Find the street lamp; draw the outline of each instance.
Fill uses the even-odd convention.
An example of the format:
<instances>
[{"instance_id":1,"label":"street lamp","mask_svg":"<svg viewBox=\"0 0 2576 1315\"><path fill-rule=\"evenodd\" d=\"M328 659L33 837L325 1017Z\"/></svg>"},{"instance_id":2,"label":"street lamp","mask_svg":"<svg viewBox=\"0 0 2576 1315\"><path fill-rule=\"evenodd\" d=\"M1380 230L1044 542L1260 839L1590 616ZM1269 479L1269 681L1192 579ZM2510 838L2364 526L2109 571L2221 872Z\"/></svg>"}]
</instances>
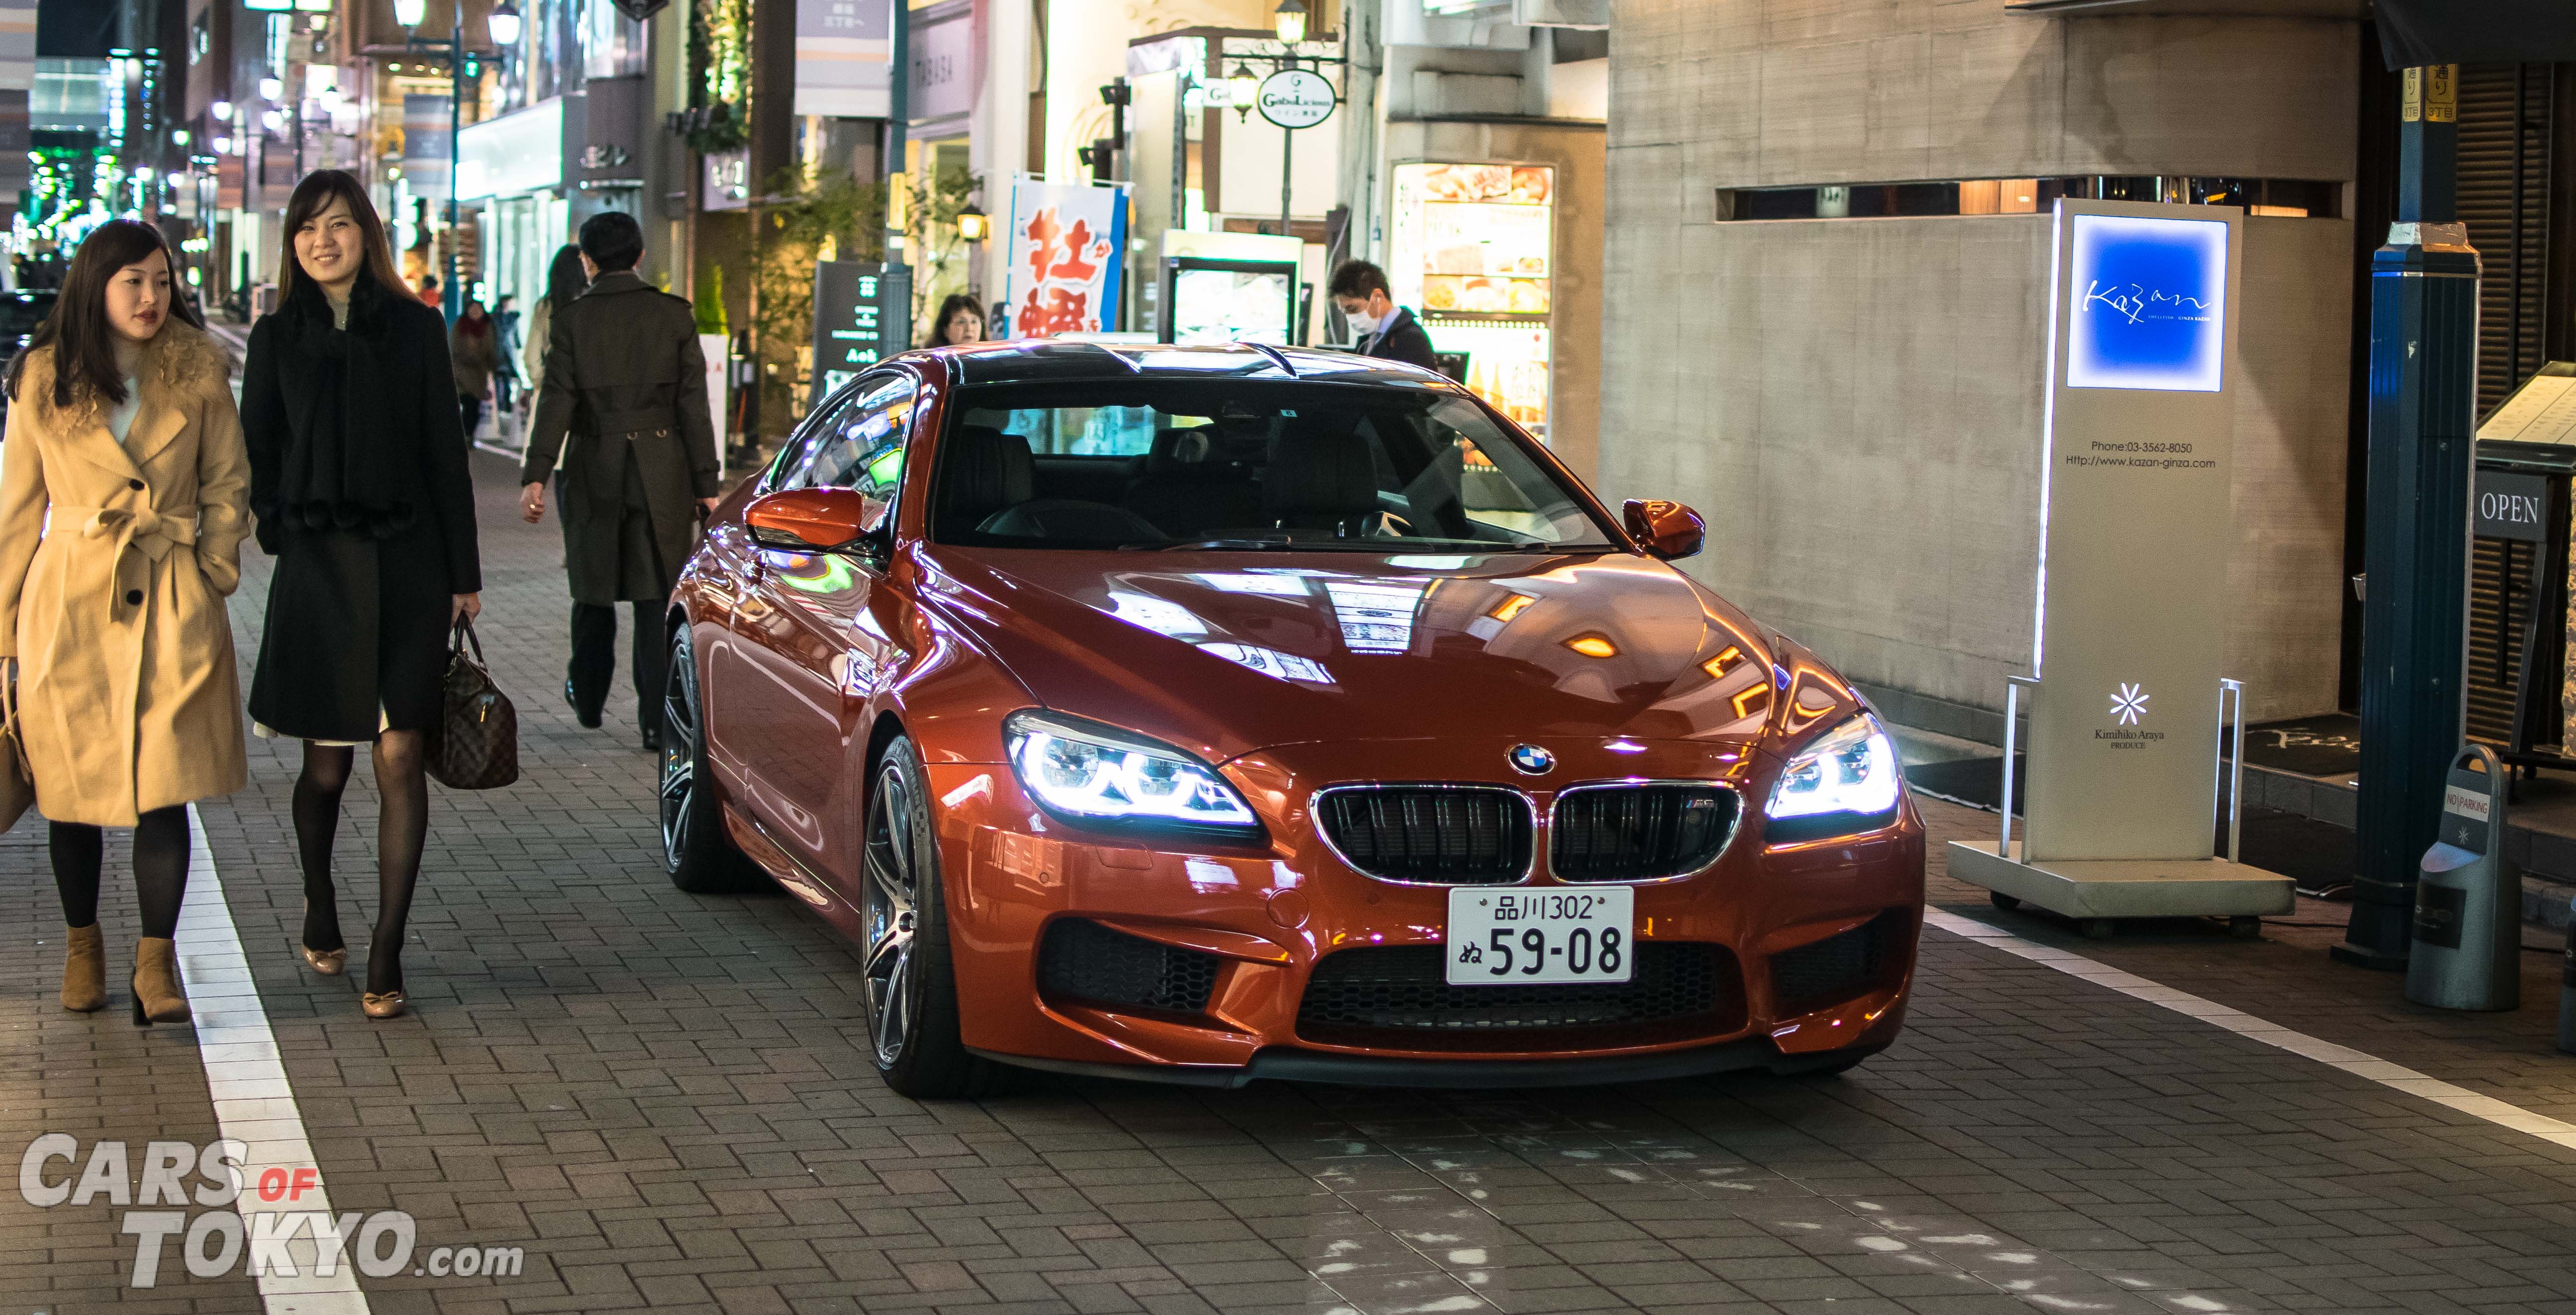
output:
<instances>
[{"instance_id":1,"label":"street lamp","mask_svg":"<svg viewBox=\"0 0 2576 1315\"><path fill-rule=\"evenodd\" d=\"M987 215L970 204L959 211L956 217L956 225L961 240L971 243L980 243L990 236L990 223Z\"/></svg>"},{"instance_id":2,"label":"street lamp","mask_svg":"<svg viewBox=\"0 0 2576 1315\"><path fill-rule=\"evenodd\" d=\"M261 100L272 102L278 101L282 94L282 81L274 77L262 77L256 86Z\"/></svg>"},{"instance_id":3,"label":"street lamp","mask_svg":"<svg viewBox=\"0 0 2576 1315\"><path fill-rule=\"evenodd\" d=\"M213 116L217 122L229 122L233 114L233 104L227 100L218 100L213 102L210 108Z\"/></svg>"},{"instance_id":4,"label":"street lamp","mask_svg":"<svg viewBox=\"0 0 2576 1315\"><path fill-rule=\"evenodd\" d=\"M1281 45L1293 46L1305 40L1308 22L1308 10L1301 0L1283 0L1273 12L1274 32Z\"/></svg>"},{"instance_id":5,"label":"street lamp","mask_svg":"<svg viewBox=\"0 0 2576 1315\"><path fill-rule=\"evenodd\" d=\"M1230 103L1238 112L1239 120L1247 116L1258 92L1259 80L1248 67L1238 62L1226 77Z\"/></svg>"},{"instance_id":6,"label":"street lamp","mask_svg":"<svg viewBox=\"0 0 2576 1315\"><path fill-rule=\"evenodd\" d=\"M446 222L448 237L442 292L442 310L451 323L459 316L461 299L456 258L460 162L459 155L465 55L462 24L463 0L451 0L451 35L444 41L424 40L411 33L426 19L426 0L393 0L397 21L406 31L408 47L444 54L449 64L450 90L449 170L447 179ZM506 0L487 14L487 31L494 44L505 49L518 43L524 18L514 3Z\"/></svg>"}]
</instances>

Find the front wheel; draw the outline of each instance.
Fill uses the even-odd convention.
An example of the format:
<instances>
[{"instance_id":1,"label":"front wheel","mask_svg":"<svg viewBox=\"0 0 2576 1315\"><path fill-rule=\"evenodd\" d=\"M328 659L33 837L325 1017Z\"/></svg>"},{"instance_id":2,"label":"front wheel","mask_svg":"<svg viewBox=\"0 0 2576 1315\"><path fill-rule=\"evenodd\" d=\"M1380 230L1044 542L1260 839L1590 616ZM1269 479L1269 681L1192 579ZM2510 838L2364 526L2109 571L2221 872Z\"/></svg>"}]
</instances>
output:
<instances>
[{"instance_id":1,"label":"front wheel","mask_svg":"<svg viewBox=\"0 0 2576 1315\"><path fill-rule=\"evenodd\" d=\"M734 847L727 835L707 765L707 736L693 643L684 623L672 639L666 680L658 796L660 830L664 846L666 872L677 889L692 894L729 893L755 887L761 877L756 867Z\"/></svg>"},{"instance_id":2,"label":"front wheel","mask_svg":"<svg viewBox=\"0 0 2576 1315\"><path fill-rule=\"evenodd\" d=\"M916 1099L978 1097L1000 1091L1009 1071L964 1048L937 843L929 809L929 794L916 749L907 736L888 744L869 793L863 853L864 996L873 1059L882 1079L897 1093Z\"/></svg>"}]
</instances>

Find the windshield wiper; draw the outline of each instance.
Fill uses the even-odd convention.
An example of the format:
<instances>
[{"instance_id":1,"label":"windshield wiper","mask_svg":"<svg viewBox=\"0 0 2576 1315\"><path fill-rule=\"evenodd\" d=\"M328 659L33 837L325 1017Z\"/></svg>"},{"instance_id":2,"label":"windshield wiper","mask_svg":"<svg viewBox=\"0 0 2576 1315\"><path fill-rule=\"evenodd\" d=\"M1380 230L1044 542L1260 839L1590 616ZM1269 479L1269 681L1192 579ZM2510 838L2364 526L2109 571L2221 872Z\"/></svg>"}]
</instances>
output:
<instances>
[{"instance_id":1,"label":"windshield wiper","mask_svg":"<svg viewBox=\"0 0 2576 1315\"><path fill-rule=\"evenodd\" d=\"M1121 545L1121 549L1127 551L1212 551L1282 549L1291 546L1291 539L1284 535L1256 537L1212 538L1166 544L1146 544L1134 543Z\"/></svg>"}]
</instances>

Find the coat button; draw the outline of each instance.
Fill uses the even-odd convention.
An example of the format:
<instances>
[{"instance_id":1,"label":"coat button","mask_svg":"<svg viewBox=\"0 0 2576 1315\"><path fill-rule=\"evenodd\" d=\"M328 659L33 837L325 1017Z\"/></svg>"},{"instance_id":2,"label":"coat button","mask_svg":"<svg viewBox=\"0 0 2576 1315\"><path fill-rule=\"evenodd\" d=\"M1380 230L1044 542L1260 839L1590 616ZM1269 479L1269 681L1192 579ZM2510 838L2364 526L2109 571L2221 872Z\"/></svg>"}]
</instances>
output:
<instances>
[{"instance_id":1,"label":"coat button","mask_svg":"<svg viewBox=\"0 0 2576 1315\"><path fill-rule=\"evenodd\" d=\"M125 596L125 601L130 605L141 605L144 596L141 590L129 590Z\"/></svg>"},{"instance_id":2,"label":"coat button","mask_svg":"<svg viewBox=\"0 0 2576 1315\"><path fill-rule=\"evenodd\" d=\"M142 490L145 486L141 480L129 480L129 489L138 491Z\"/></svg>"}]
</instances>

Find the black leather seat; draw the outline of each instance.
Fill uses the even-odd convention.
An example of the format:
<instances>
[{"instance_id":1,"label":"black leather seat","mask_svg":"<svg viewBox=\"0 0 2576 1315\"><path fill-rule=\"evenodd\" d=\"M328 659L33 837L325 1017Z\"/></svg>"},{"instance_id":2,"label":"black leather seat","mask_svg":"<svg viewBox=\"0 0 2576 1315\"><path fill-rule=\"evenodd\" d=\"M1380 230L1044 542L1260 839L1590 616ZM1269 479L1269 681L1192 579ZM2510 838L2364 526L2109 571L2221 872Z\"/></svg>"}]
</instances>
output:
<instances>
[{"instance_id":1,"label":"black leather seat","mask_svg":"<svg viewBox=\"0 0 2576 1315\"><path fill-rule=\"evenodd\" d=\"M1035 463L1028 441L1022 436L986 426L964 425L949 438L942 463L938 525L949 529L982 526L990 517L1035 496Z\"/></svg>"},{"instance_id":2,"label":"black leather seat","mask_svg":"<svg viewBox=\"0 0 2576 1315\"><path fill-rule=\"evenodd\" d=\"M1159 429L1147 456L1143 475L1127 492L1122 505L1176 539L1198 539L1215 530L1252 527L1262 524L1260 497L1249 471L1242 463L1226 459L1214 446L1215 428Z\"/></svg>"},{"instance_id":3,"label":"black leather seat","mask_svg":"<svg viewBox=\"0 0 2576 1315\"><path fill-rule=\"evenodd\" d=\"M1365 533L1370 519L1380 510L1378 478L1370 439L1345 425L1330 422L1308 423L1302 418L1281 435L1273 447L1262 490L1264 519L1270 524L1287 529L1333 529L1348 536Z\"/></svg>"}]
</instances>

